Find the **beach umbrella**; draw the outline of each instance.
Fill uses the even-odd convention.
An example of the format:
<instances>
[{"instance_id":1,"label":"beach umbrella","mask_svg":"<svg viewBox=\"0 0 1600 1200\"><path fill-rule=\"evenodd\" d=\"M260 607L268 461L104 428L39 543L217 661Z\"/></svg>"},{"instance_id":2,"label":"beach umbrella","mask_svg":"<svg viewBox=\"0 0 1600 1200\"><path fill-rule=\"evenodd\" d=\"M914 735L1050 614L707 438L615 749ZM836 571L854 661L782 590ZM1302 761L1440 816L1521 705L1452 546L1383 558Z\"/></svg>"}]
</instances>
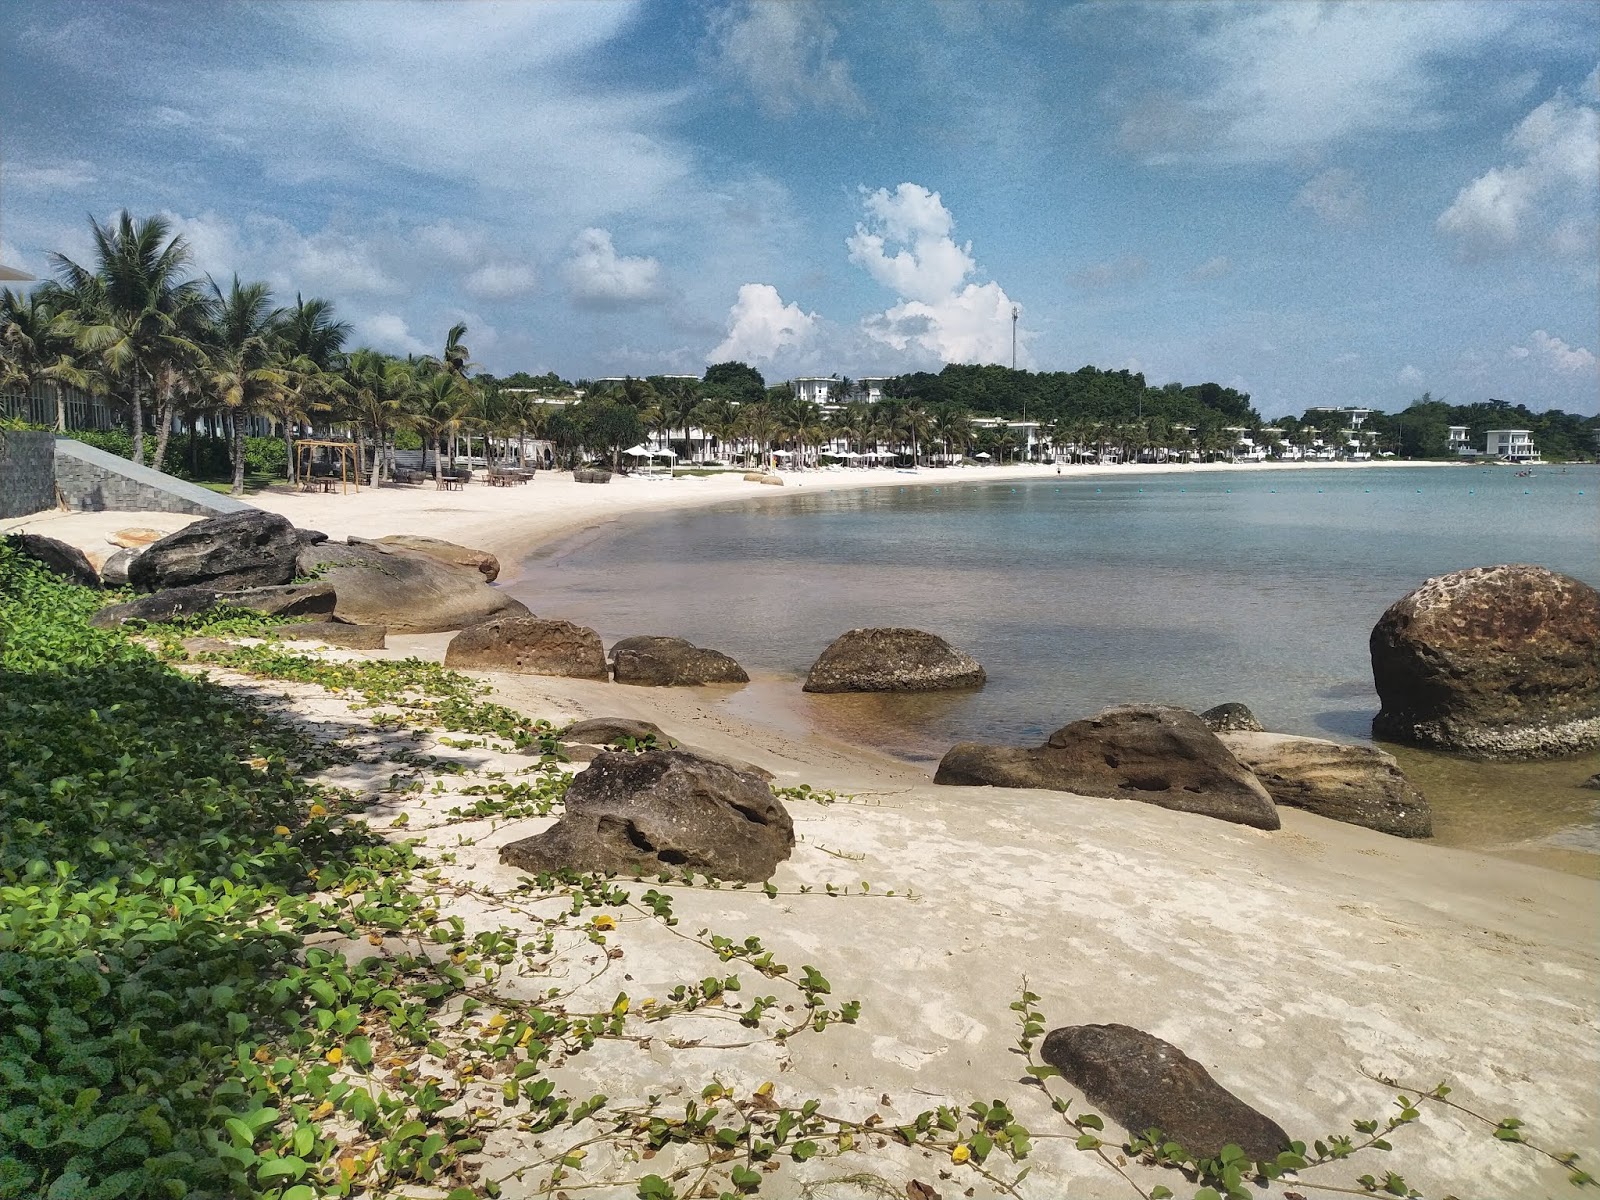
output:
<instances>
[{"instance_id":1,"label":"beach umbrella","mask_svg":"<svg viewBox=\"0 0 1600 1200\"><path fill-rule=\"evenodd\" d=\"M992 457L988 452L980 452L973 457L978 459L982 459L986 460Z\"/></svg>"}]
</instances>

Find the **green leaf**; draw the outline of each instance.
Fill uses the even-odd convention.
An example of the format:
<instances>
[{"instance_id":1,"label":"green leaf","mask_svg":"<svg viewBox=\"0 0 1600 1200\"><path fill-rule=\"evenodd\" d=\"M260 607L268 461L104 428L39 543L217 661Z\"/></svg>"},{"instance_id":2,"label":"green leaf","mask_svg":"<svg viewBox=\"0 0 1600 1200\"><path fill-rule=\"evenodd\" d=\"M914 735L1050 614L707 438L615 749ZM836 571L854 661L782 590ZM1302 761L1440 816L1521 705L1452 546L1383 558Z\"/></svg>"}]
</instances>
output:
<instances>
[{"instance_id":1,"label":"green leaf","mask_svg":"<svg viewBox=\"0 0 1600 1200\"><path fill-rule=\"evenodd\" d=\"M287 1156L262 1162L257 1169L257 1179L261 1182L283 1178L299 1180L309 1168L309 1164L297 1156Z\"/></svg>"},{"instance_id":2,"label":"green leaf","mask_svg":"<svg viewBox=\"0 0 1600 1200\"><path fill-rule=\"evenodd\" d=\"M346 1056L352 1059L363 1068L370 1066L373 1058L373 1052L370 1041L366 1036L359 1035L349 1039L345 1044L344 1048Z\"/></svg>"},{"instance_id":3,"label":"green leaf","mask_svg":"<svg viewBox=\"0 0 1600 1200\"><path fill-rule=\"evenodd\" d=\"M1154 1185L1149 1194L1151 1200L1170 1200L1173 1196L1173 1192L1163 1185Z\"/></svg>"},{"instance_id":4,"label":"green leaf","mask_svg":"<svg viewBox=\"0 0 1600 1200\"><path fill-rule=\"evenodd\" d=\"M1095 1114L1091 1113L1087 1113L1077 1118L1076 1122L1079 1127L1091 1129L1099 1131L1103 1131L1104 1125L1102 1118Z\"/></svg>"}]
</instances>

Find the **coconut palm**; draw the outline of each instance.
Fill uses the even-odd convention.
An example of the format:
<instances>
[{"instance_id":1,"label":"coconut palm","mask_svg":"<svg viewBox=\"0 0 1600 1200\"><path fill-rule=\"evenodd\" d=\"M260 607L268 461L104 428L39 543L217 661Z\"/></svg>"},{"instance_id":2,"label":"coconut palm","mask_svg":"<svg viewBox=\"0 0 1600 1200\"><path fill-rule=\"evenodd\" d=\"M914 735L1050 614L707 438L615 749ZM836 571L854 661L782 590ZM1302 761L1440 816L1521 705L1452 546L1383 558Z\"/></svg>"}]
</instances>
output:
<instances>
[{"instance_id":1,"label":"coconut palm","mask_svg":"<svg viewBox=\"0 0 1600 1200\"><path fill-rule=\"evenodd\" d=\"M436 484L443 480L442 443L447 433L452 442L468 416L470 400L466 386L461 378L449 370L429 369L424 365L417 373L417 387L413 396L410 419L413 426L428 439L434 454L434 471Z\"/></svg>"},{"instance_id":2,"label":"coconut palm","mask_svg":"<svg viewBox=\"0 0 1600 1200\"><path fill-rule=\"evenodd\" d=\"M56 431L66 431L66 409L63 386L96 391L102 381L92 362L84 364L76 357L75 326L70 316L52 305L50 294L41 289L26 295L7 289L0 293L0 384L19 387L30 395L38 384L47 387L54 402Z\"/></svg>"},{"instance_id":3,"label":"coconut palm","mask_svg":"<svg viewBox=\"0 0 1600 1200\"><path fill-rule=\"evenodd\" d=\"M210 283L214 313L208 348L209 376L213 398L230 417L232 435L233 495L244 491L246 429L250 417L269 411L278 401L288 381L277 346L277 332L285 311L271 307L271 294L265 282L243 284L235 274L226 293L214 281Z\"/></svg>"},{"instance_id":4,"label":"coconut palm","mask_svg":"<svg viewBox=\"0 0 1600 1200\"><path fill-rule=\"evenodd\" d=\"M896 426L898 433L911 443L913 466L919 465L920 445L928 438L933 427L933 418L920 402L912 401L906 404L900 412Z\"/></svg>"}]
</instances>

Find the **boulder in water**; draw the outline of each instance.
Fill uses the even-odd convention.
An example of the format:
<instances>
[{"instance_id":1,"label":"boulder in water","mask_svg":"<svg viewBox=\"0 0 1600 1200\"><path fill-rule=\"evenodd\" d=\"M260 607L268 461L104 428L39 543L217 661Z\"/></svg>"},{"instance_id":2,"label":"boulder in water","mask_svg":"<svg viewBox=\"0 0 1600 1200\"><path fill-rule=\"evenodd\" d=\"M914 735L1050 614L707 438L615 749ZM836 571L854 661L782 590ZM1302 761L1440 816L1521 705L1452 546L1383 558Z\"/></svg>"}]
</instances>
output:
<instances>
[{"instance_id":1,"label":"boulder in water","mask_svg":"<svg viewBox=\"0 0 1600 1200\"><path fill-rule=\"evenodd\" d=\"M815 693L864 692L916 692L977 687L985 682L985 671L974 658L956 649L938 635L907 628L859 628L848 631L830 644L812 666L802 690Z\"/></svg>"},{"instance_id":2,"label":"boulder in water","mask_svg":"<svg viewBox=\"0 0 1600 1200\"><path fill-rule=\"evenodd\" d=\"M1432 835L1431 810L1426 798L1408 781L1393 756L1371 746L1346 745L1322 739L1261 732L1224 732L1218 736L1234 755L1255 774L1277 804L1298 808L1329 818L1404 837L1428 837Z\"/></svg>"},{"instance_id":3,"label":"boulder in water","mask_svg":"<svg viewBox=\"0 0 1600 1200\"><path fill-rule=\"evenodd\" d=\"M717 651L695 647L684 638L637 636L623 639L613 645L611 652L615 681L620 684L669 687L746 683L750 677L732 657Z\"/></svg>"}]
</instances>

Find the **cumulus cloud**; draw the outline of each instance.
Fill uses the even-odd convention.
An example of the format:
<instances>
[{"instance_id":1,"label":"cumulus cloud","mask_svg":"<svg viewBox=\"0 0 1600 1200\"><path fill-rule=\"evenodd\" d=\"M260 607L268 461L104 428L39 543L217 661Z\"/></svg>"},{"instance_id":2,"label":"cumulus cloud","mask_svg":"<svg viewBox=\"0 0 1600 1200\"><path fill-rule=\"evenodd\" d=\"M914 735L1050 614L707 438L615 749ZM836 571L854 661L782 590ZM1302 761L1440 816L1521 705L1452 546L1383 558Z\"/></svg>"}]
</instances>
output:
<instances>
[{"instance_id":1,"label":"cumulus cloud","mask_svg":"<svg viewBox=\"0 0 1600 1200\"><path fill-rule=\"evenodd\" d=\"M1553 335L1542 329L1537 329L1530 336L1528 346L1514 345L1508 349L1508 357L1517 360L1533 359L1553 370L1567 374L1575 374L1594 370L1598 363L1594 353L1582 346L1570 346L1562 339Z\"/></svg>"},{"instance_id":2,"label":"cumulus cloud","mask_svg":"<svg viewBox=\"0 0 1600 1200\"><path fill-rule=\"evenodd\" d=\"M381 312L357 318L352 322L356 344L369 345L376 349L397 354L421 355L428 352L428 347L411 333L404 318L397 314L388 312Z\"/></svg>"},{"instance_id":3,"label":"cumulus cloud","mask_svg":"<svg viewBox=\"0 0 1600 1200\"><path fill-rule=\"evenodd\" d=\"M653 257L618 255L608 230L593 227L582 230L574 243L573 252L564 267L569 296L575 304L585 307L605 309L623 308L652 302L662 296L662 273L659 261Z\"/></svg>"},{"instance_id":4,"label":"cumulus cloud","mask_svg":"<svg viewBox=\"0 0 1600 1200\"><path fill-rule=\"evenodd\" d=\"M1559 254L1579 254L1591 247L1596 220L1597 164L1600 160L1600 107L1571 98L1563 89L1529 113L1506 138L1511 160L1488 170L1461 188L1451 205L1437 218L1436 229L1455 239L1460 251L1470 257L1503 252L1541 236L1545 246Z\"/></svg>"},{"instance_id":5,"label":"cumulus cloud","mask_svg":"<svg viewBox=\"0 0 1600 1200\"><path fill-rule=\"evenodd\" d=\"M736 302L728 310L727 337L705 357L711 363L737 360L752 363L773 360L781 354L803 348L813 335L819 318L816 313L805 313L797 303L785 304L776 288L769 284L749 284L741 285Z\"/></svg>"},{"instance_id":6,"label":"cumulus cloud","mask_svg":"<svg viewBox=\"0 0 1600 1200\"><path fill-rule=\"evenodd\" d=\"M1189 278L1193 281L1202 282L1220 279L1230 275L1233 270L1233 264L1228 257L1219 255L1212 257L1189 272Z\"/></svg>"},{"instance_id":7,"label":"cumulus cloud","mask_svg":"<svg viewBox=\"0 0 1600 1200\"><path fill-rule=\"evenodd\" d=\"M1328 223L1338 225L1350 224L1360 219L1365 210L1365 192L1362 183L1353 171L1343 168L1329 168L1316 175L1303 186L1296 197L1295 205L1309 210Z\"/></svg>"},{"instance_id":8,"label":"cumulus cloud","mask_svg":"<svg viewBox=\"0 0 1600 1200\"><path fill-rule=\"evenodd\" d=\"M380 263L381 250L368 239L327 229L307 235L283 219L256 214L236 223L211 211L188 217L169 212L164 213L176 232L188 241L197 269L221 277L237 273L244 279L263 278L282 293L394 295L404 291L403 284Z\"/></svg>"},{"instance_id":9,"label":"cumulus cloud","mask_svg":"<svg viewBox=\"0 0 1600 1200\"><path fill-rule=\"evenodd\" d=\"M537 284L534 270L527 265L514 263L488 263L474 270L463 281L463 289L475 297L486 300L505 300L532 292Z\"/></svg>"},{"instance_id":10,"label":"cumulus cloud","mask_svg":"<svg viewBox=\"0 0 1600 1200\"><path fill-rule=\"evenodd\" d=\"M1086 290L1103 290L1137 281L1148 274L1150 264L1143 257L1135 255L1124 255L1117 259L1092 265L1068 275L1068 282L1078 288ZM1221 262L1225 265L1227 260L1222 258Z\"/></svg>"},{"instance_id":11,"label":"cumulus cloud","mask_svg":"<svg viewBox=\"0 0 1600 1200\"><path fill-rule=\"evenodd\" d=\"M1008 362L1012 343L1012 302L997 282L967 282L978 270L969 242L961 245L953 239L954 220L938 194L909 181L891 192L883 188L865 195L866 219L847 240L850 260L900 297L900 302L862 324L871 339L903 352L913 350L949 362Z\"/></svg>"},{"instance_id":12,"label":"cumulus cloud","mask_svg":"<svg viewBox=\"0 0 1600 1200\"><path fill-rule=\"evenodd\" d=\"M811 0L788 0L782 3L748 3L715 16L711 24L711 43L723 68L749 88L765 111L785 117L807 106L859 109L862 105L847 62L833 53L837 32L819 5Z\"/></svg>"}]
</instances>

